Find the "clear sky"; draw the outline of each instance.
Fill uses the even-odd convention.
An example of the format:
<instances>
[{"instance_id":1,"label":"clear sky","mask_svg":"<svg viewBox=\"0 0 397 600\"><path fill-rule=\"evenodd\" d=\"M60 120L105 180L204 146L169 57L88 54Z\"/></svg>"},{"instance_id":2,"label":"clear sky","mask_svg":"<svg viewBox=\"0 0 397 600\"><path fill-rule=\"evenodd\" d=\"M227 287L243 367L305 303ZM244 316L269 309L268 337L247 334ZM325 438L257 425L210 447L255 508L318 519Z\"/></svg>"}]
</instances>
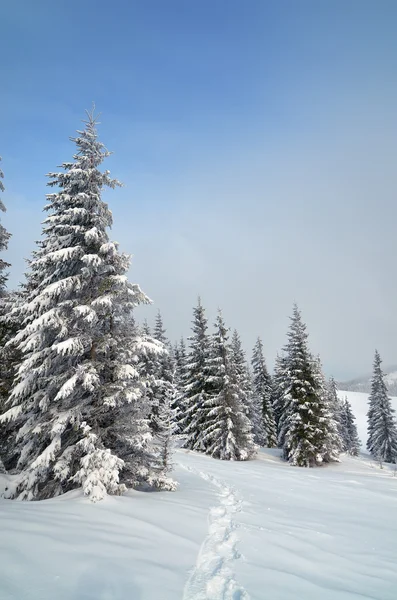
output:
<instances>
[{"instance_id":1,"label":"clear sky","mask_svg":"<svg viewBox=\"0 0 397 600\"><path fill-rule=\"evenodd\" d=\"M155 302L153 307L138 311L150 321L159 307L171 338L189 333L192 307L199 293L212 321L220 305L229 325L238 329L248 350L259 334L263 339L270 365L284 340L293 301L298 302L309 328L312 350L321 354L327 372L341 379L369 371L376 346L387 363L397 363L397 202L397 2L391 0L179 0L51 1L15 0L3 3L1 33L0 152L7 190L3 196L8 210L2 221L13 234L7 258L12 263L11 284L16 287L39 233L46 190L45 174L72 157L73 145L68 141L94 100L101 115L100 138L114 154L107 162L111 172L125 183L125 187L105 195L114 213L113 238L120 242L122 249L134 255L131 276Z\"/></svg>"}]
</instances>

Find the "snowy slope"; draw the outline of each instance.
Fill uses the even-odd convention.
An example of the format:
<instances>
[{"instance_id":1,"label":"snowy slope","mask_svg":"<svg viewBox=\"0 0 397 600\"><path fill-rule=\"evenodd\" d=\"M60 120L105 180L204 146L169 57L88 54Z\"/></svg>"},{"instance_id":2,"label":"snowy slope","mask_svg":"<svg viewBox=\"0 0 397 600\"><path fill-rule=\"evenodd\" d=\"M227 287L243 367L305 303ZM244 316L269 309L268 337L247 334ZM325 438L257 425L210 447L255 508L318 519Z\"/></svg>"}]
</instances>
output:
<instances>
[{"instance_id":1,"label":"snowy slope","mask_svg":"<svg viewBox=\"0 0 397 600\"><path fill-rule=\"evenodd\" d=\"M352 406L353 412L356 418L356 422L360 439L362 444L363 452L365 449L367 438L367 422L368 400L369 394L365 393L346 391L340 390L342 391L338 391L338 396L342 399L347 397ZM391 397L392 405L397 414L397 397Z\"/></svg>"},{"instance_id":2,"label":"snowy slope","mask_svg":"<svg viewBox=\"0 0 397 600\"><path fill-rule=\"evenodd\" d=\"M93 506L76 491L58 499L32 503L0 500L0 596L1 600L188 600L394 600L397 596L397 479L390 470L377 468L370 460L346 458L342 464L309 470L290 467L279 459L278 451L262 451L257 460L244 463L222 462L190 452L178 451L176 475L181 485L178 492L147 494L132 492L123 497L112 497Z\"/></svg>"}]
</instances>

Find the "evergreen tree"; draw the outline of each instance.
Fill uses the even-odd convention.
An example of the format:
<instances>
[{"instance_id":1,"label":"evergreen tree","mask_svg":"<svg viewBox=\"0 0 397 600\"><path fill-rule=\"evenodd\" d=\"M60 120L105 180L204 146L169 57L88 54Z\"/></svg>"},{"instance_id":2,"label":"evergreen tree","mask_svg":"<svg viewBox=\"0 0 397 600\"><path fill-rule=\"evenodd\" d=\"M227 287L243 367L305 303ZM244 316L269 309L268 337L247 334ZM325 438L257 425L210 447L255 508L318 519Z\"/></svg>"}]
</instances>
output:
<instances>
[{"instance_id":1,"label":"evergreen tree","mask_svg":"<svg viewBox=\"0 0 397 600\"><path fill-rule=\"evenodd\" d=\"M333 427L324 394L323 380L320 374L318 361L315 361L308 348L307 339L308 335L297 306L295 304L288 337L288 342L285 348L284 379L282 383L284 408L280 420L280 436L283 441L283 448L284 458L294 465L311 467L333 458L334 452L329 439L333 437Z\"/></svg>"},{"instance_id":2,"label":"evergreen tree","mask_svg":"<svg viewBox=\"0 0 397 600\"><path fill-rule=\"evenodd\" d=\"M206 453L215 458L226 460L247 460L255 454L255 446L252 431L252 427L246 414L246 409L241 401L244 396L239 384L238 375L234 367L230 345L228 339L228 333L221 314L219 312L215 325L215 333L211 336L210 357L208 368L209 375L208 380L211 386L210 392L205 402L206 413L203 428L203 439Z\"/></svg>"},{"instance_id":3,"label":"evergreen tree","mask_svg":"<svg viewBox=\"0 0 397 600\"><path fill-rule=\"evenodd\" d=\"M179 391L183 391L185 379L186 379L187 352L186 345L184 338L182 337L179 342L179 344L175 344L174 353L176 373L177 385Z\"/></svg>"},{"instance_id":4,"label":"evergreen tree","mask_svg":"<svg viewBox=\"0 0 397 600\"><path fill-rule=\"evenodd\" d=\"M168 340L166 334L166 329L164 328L162 316L159 310L156 315L154 328L153 331L154 338L164 345L165 347L168 343Z\"/></svg>"},{"instance_id":5,"label":"evergreen tree","mask_svg":"<svg viewBox=\"0 0 397 600\"><path fill-rule=\"evenodd\" d=\"M152 405L151 426L155 434L161 434L159 429L161 421L159 417L161 410L161 406L166 398L176 398L177 393L175 381L175 368L172 347L166 335L166 331L164 327L162 317L160 312L158 312L156 318L153 332L155 340L161 346L162 351L156 354L152 365L153 373L151 388Z\"/></svg>"},{"instance_id":6,"label":"evergreen tree","mask_svg":"<svg viewBox=\"0 0 397 600\"><path fill-rule=\"evenodd\" d=\"M9 381L12 370L10 352L5 349L5 345L10 338L14 330L13 324L7 319L7 315L10 311L13 303L16 299L16 295L11 295L6 289L7 275L5 271L10 265L0 257L0 413L4 408L4 403L8 396L10 385ZM8 246L8 242L11 235L0 222L0 252L5 251ZM4 176L3 172L0 167L0 192L4 192L5 190L2 180ZM0 198L0 210L5 213L6 207Z\"/></svg>"},{"instance_id":7,"label":"evergreen tree","mask_svg":"<svg viewBox=\"0 0 397 600\"><path fill-rule=\"evenodd\" d=\"M145 319L141 328L142 335L147 337L150 338L152 337L152 333L149 325L147 319Z\"/></svg>"},{"instance_id":8,"label":"evergreen tree","mask_svg":"<svg viewBox=\"0 0 397 600\"><path fill-rule=\"evenodd\" d=\"M338 397L337 386L334 378L331 376L327 382L328 402L330 411L337 425L338 433L343 440L343 424L342 424L344 408L343 404Z\"/></svg>"},{"instance_id":9,"label":"evergreen tree","mask_svg":"<svg viewBox=\"0 0 397 600\"><path fill-rule=\"evenodd\" d=\"M203 440L203 428L207 418L208 410L206 403L211 386L208 381L209 371L210 349L208 331L208 324L203 306L199 297L197 306L193 310L192 335L188 338L190 346L186 362L186 378L184 388L184 394L179 426L185 437L184 447L204 452L205 448Z\"/></svg>"},{"instance_id":10,"label":"evergreen tree","mask_svg":"<svg viewBox=\"0 0 397 600\"><path fill-rule=\"evenodd\" d=\"M177 390L174 380L164 388L162 400L158 407L158 411L156 417L156 441L160 458L159 467L153 480L154 485L160 488L172 491L176 489L177 485L174 480L170 478L170 473L173 468L172 458L174 449L174 436L177 431L177 424L175 403Z\"/></svg>"},{"instance_id":11,"label":"evergreen tree","mask_svg":"<svg viewBox=\"0 0 397 600\"><path fill-rule=\"evenodd\" d=\"M262 445L271 448L277 446L277 437L276 426L272 402L272 381L267 369L263 351L262 339L258 338L253 350L252 361L253 383L253 391L255 398L257 398L260 404L261 411L263 435L264 439Z\"/></svg>"},{"instance_id":12,"label":"evergreen tree","mask_svg":"<svg viewBox=\"0 0 397 600\"><path fill-rule=\"evenodd\" d=\"M0 298L5 295L5 290L7 278L6 270L10 265L1 258L0 259ZM11 236L11 235L4 227L0 222L0 252L6 250L8 246L8 242ZM3 182L4 174L0 167L0 192L4 192L5 190ZM4 204L0 198L0 209L3 213L7 210ZM1 314L4 314L3 310ZM1 162L1 156L0 159Z\"/></svg>"},{"instance_id":13,"label":"evergreen tree","mask_svg":"<svg viewBox=\"0 0 397 600\"><path fill-rule=\"evenodd\" d=\"M262 403L260 397L254 392L253 375L248 365L247 367L247 380L248 402L248 410L247 415L251 423L254 442L259 446L266 447L267 443L262 412Z\"/></svg>"},{"instance_id":14,"label":"evergreen tree","mask_svg":"<svg viewBox=\"0 0 397 600\"><path fill-rule=\"evenodd\" d=\"M175 428L174 433L179 435L184 433L181 427L181 422L184 418L186 406L185 405L185 387L187 376L187 354L185 341L182 337L179 344L175 344L173 353L174 357L176 395L171 407L172 408L175 421Z\"/></svg>"},{"instance_id":15,"label":"evergreen tree","mask_svg":"<svg viewBox=\"0 0 397 600\"><path fill-rule=\"evenodd\" d=\"M22 316L19 310L23 296L21 292L13 292L7 291L0 300L1 310L2 314L0 318L0 415L4 413L7 409L7 403L15 374L21 361L21 353L18 347L11 344L11 341L18 331L20 327ZM11 422L0 423L0 455L7 470L13 469L17 461L17 456L12 441L16 434L16 430L15 423Z\"/></svg>"},{"instance_id":16,"label":"evergreen tree","mask_svg":"<svg viewBox=\"0 0 397 600\"><path fill-rule=\"evenodd\" d=\"M233 362L233 368L236 375L237 384L240 391L240 401L251 424L253 434L255 443L261 446L265 445L261 406L260 400L253 392L252 377L247 364L245 353L243 349L241 339L237 331L234 329L231 342L231 359Z\"/></svg>"},{"instance_id":17,"label":"evergreen tree","mask_svg":"<svg viewBox=\"0 0 397 600\"><path fill-rule=\"evenodd\" d=\"M373 367L373 375L371 383L371 393L369 397L368 424L368 435L367 448L373 456L379 460L392 463L396 463L397 459L397 429L390 398L388 396L388 391L384 379L384 374L381 367L382 361L378 352L375 351Z\"/></svg>"},{"instance_id":18,"label":"evergreen tree","mask_svg":"<svg viewBox=\"0 0 397 600\"><path fill-rule=\"evenodd\" d=\"M7 290L6 285L8 276L5 270L11 265L0 257L0 415L6 410L6 402L8 398L13 377L16 363L19 358L19 352L6 346L7 343L16 331L16 322L15 318L9 318L9 314L18 301L18 295ZM10 454L10 446L9 441L12 427L0 424L0 469L4 470L3 459L7 464ZM0 222L0 252L7 250L9 240L11 235ZM0 167L0 192L4 192L5 188L2 181L4 177L3 172ZM6 213L6 207L0 198L0 210Z\"/></svg>"},{"instance_id":19,"label":"evergreen tree","mask_svg":"<svg viewBox=\"0 0 397 600\"><path fill-rule=\"evenodd\" d=\"M338 461L340 453L343 451L343 437L341 433L339 400L336 397L336 405L334 396L330 396L330 391L328 382L326 382L322 369L320 357L314 358L314 369L319 386L322 403L324 410L324 423L326 423L324 430L325 434L322 455L322 461L327 462Z\"/></svg>"},{"instance_id":20,"label":"evergreen tree","mask_svg":"<svg viewBox=\"0 0 397 600\"><path fill-rule=\"evenodd\" d=\"M283 385L287 374L285 370L285 366L286 360L284 356L277 354L275 362L274 374L271 380L271 403L273 410L274 418L276 426L277 442L278 447L282 448L284 444L284 432L281 431L281 418L284 411L284 394Z\"/></svg>"},{"instance_id":21,"label":"evergreen tree","mask_svg":"<svg viewBox=\"0 0 397 600\"><path fill-rule=\"evenodd\" d=\"M128 283L126 275L129 265L129 256L119 253L117 244L110 241L107 232L112 223L111 213L100 196L105 187L115 188L120 182L110 178L108 171L100 172L99 165L110 154L98 140L94 115L89 113L85 127L74 140L77 150L71 162L64 163L62 172L49 174L49 185L59 189L48 195L46 209L49 213L44 222L43 238L33 255L21 312L24 317L21 329L11 342L22 351L22 361L15 379L9 401L10 408L2 416L3 421L14 421L19 430L14 444L19 456L17 467L20 474L17 494L22 499L38 499L54 496L80 485L93 500L101 499L107 493L119 493L125 489L123 484L132 485L154 477L153 463L156 459L148 426L148 408L145 402L145 384L139 372L143 344L132 319L132 311L136 305L150 302L138 286Z\"/></svg>"},{"instance_id":22,"label":"evergreen tree","mask_svg":"<svg viewBox=\"0 0 397 600\"><path fill-rule=\"evenodd\" d=\"M341 404L341 422L343 434L342 436L343 442L343 451L348 453L353 456L358 456L360 452L360 448L361 444L358 435L357 428L355 422L355 417L352 411L351 406L346 397Z\"/></svg>"}]
</instances>

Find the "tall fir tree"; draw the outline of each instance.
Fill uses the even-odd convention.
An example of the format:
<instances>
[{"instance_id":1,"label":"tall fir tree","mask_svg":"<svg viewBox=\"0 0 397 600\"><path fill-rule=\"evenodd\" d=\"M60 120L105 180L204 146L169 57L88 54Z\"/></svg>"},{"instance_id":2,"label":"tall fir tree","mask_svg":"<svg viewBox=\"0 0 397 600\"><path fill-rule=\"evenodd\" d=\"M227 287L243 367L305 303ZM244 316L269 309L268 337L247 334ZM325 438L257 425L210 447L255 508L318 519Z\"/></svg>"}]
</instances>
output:
<instances>
[{"instance_id":1,"label":"tall fir tree","mask_svg":"<svg viewBox=\"0 0 397 600\"><path fill-rule=\"evenodd\" d=\"M327 389L329 408L332 415L337 426L338 432L341 438L343 438L343 426L342 419L343 421L344 403L338 398L338 392L337 385L335 379L331 376L327 383Z\"/></svg>"},{"instance_id":2,"label":"tall fir tree","mask_svg":"<svg viewBox=\"0 0 397 600\"><path fill-rule=\"evenodd\" d=\"M265 433L264 424L262 413L262 403L260 397L254 392L253 375L249 365L247 367L247 379L248 401L248 415L252 428L253 437L255 444L262 447L266 447L267 442Z\"/></svg>"},{"instance_id":3,"label":"tall fir tree","mask_svg":"<svg viewBox=\"0 0 397 600\"><path fill-rule=\"evenodd\" d=\"M244 350L242 346L241 338L235 329L232 334L231 345L231 358L233 362L233 368L236 375L236 379L240 392L240 399L242 404L251 424L253 436L255 443L261 446L265 446L265 439L263 427L262 415L260 399L253 392L252 376L249 370Z\"/></svg>"},{"instance_id":4,"label":"tall fir tree","mask_svg":"<svg viewBox=\"0 0 397 600\"><path fill-rule=\"evenodd\" d=\"M263 437L263 445L272 448L277 445L277 436L276 425L272 403L272 381L267 369L263 349L263 344L259 336L253 349L252 360L253 386L254 397L258 400L260 405Z\"/></svg>"},{"instance_id":5,"label":"tall fir tree","mask_svg":"<svg viewBox=\"0 0 397 600\"><path fill-rule=\"evenodd\" d=\"M175 428L174 433L179 435L184 433L181 427L181 421L184 416L186 407L185 404L185 387L187 375L187 353L185 340L181 338L180 342L175 344L174 349L175 378L176 396L172 405L173 413L176 425Z\"/></svg>"},{"instance_id":6,"label":"tall fir tree","mask_svg":"<svg viewBox=\"0 0 397 600\"><path fill-rule=\"evenodd\" d=\"M375 351L373 367L373 374L371 382L371 392L369 398L369 409L367 414L368 420L368 433L367 448L373 456L379 460L386 462L393 463L397 463L397 429L394 415L395 411L392 408L381 365L382 361L378 352L379 351Z\"/></svg>"},{"instance_id":7,"label":"tall fir tree","mask_svg":"<svg viewBox=\"0 0 397 600\"><path fill-rule=\"evenodd\" d=\"M175 368L173 350L167 337L161 314L158 310L153 331L154 337L156 341L162 348L162 352L158 353L155 358L156 358L152 364L153 371L152 388L151 392L152 398L152 408L151 425L154 433L160 434L160 425L162 421L158 418L160 413L164 413L164 410L161 406L165 399L173 398L175 400L177 394L175 378Z\"/></svg>"},{"instance_id":8,"label":"tall fir tree","mask_svg":"<svg viewBox=\"0 0 397 600\"><path fill-rule=\"evenodd\" d=\"M5 295L6 289L7 276L6 269L11 265L4 260L4 259L0 257L0 298ZM6 230L4 226L0 222L0 252L6 251L8 244L11 234ZM4 175L2 170L0 167L0 192L4 192L5 188L3 182ZM6 208L2 200L0 198L0 209L2 212L6 212ZM0 161L2 160L0 156Z\"/></svg>"},{"instance_id":9,"label":"tall fir tree","mask_svg":"<svg viewBox=\"0 0 397 600\"><path fill-rule=\"evenodd\" d=\"M280 418L280 436L283 442L283 457L293 465L311 467L334 458L334 448L330 448L330 437L332 438L333 423L330 416L324 392L323 381L320 371L318 361L313 358L308 348L306 326L303 322L298 307L294 305L290 328L288 335L288 342L285 348L284 379L282 383L283 395L283 412Z\"/></svg>"},{"instance_id":10,"label":"tall fir tree","mask_svg":"<svg viewBox=\"0 0 397 600\"><path fill-rule=\"evenodd\" d=\"M208 413L208 408L206 403L211 386L208 379L209 375L210 345L208 331L208 322L205 314L205 310L199 297L197 306L193 310L192 334L188 339L190 346L186 361L186 376L182 404L182 409L180 413L179 427L185 437L184 447L203 452L206 448L203 439L203 429Z\"/></svg>"},{"instance_id":11,"label":"tall fir tree","mask_svg":"<svg viewBox=\"0 0 397 600\"><path fill-rule=\"evenodd\" d=\"M281 418L284 411L284 396L283 385L287 374L285 369L286 363L286 359L284 355L277 354L275 361L274 373L271 379L271 403L273 411L276 428L277 442L278 447L282 448L284 443L284 433L281 429L281 425L282 423Z\"/></svg>"},{"instance_id":12,"label":"tall fir tree","mask_svg":"<svg viewBox=\"0 0 397 600\"><path fill-rule=\"evenodd\" d=\"M203 428L203 439L206 453L221 460L247 460L254 456L256 450L252 432L252 426L246 413L246 408L243 403L244 394L240 386L238 376L233 362L232 353L228 338L228 332L220 311L215 324L215 331L211 338L209 367L208 371L209 375L208 380L211 386L211 390L205 402L206 413Z\"/></svg>"},{"instance_id":13,"label":"tall fir tree","mask_svg":"<svg viewBox=\"0 0 397 600\"><path fill-rule=\"evenodd\" d=\"M355 417L352 411L352 408L346 396L341 405L341 421L342 429L343 451L353 456L358 456L360 452L360 448L361 444L358 436L357 427L355 423Z\"/></svg>"},{"instance_id":14,"label":"tall fir tree","mask_svg":"<svg viewBox=\"0 0 397 600\"><path fill-rule=\"evenodd\" d=\"M321 403L324 408L324 424L327 426L324 428L325 434L322 455L322 461L326 462L339 461L339 456L343 450L343 437L341 431L339 401L336 397L337 404L334 404L335 398L330 395L329 382L326 381L323 371L320 356L314 358L314 370L319 386L319 391L321 398Z\"/></svg>"},{"instance_id":15,"label":"tall fir tree","mask_svg":"<svg viewBox=\"0 0 397 600\"><path fill-rule=\"evenodd\" d=\"M121 493L128 486L153 478L156 458L148 425L148 408L145 403L145 384L140 375L138 366L141 359L142 341L132 321L132 311L138 305L150 301L137 285L129 283L126 276L130 262L128 255L119 253L117 244L110 241L107 232L112 223L112 215L101 196L103 188L121 185L99 166L110 153L97 138L95 117L90 113L83 129L74 140L77 150L72 161L62 164L63 171L49 174L49 185L59 190L48 195L42 240L33 255L21 312L24 317L21 329L12 341L22 352L22 360L15 379L9 401L9 409L2 416L3 421L14 421L19 430L14 445L19 456L17 469L20 473L17 493L20 499L39 499L54 496L81 485L85 493L96 501L108 493Z\"/></svg>"},{"instance_id":16,"label":"tall fir tree","mask_svg":"<svg viewBox=\"0 0 397 600\"><path fill-rule=\"evenodd\" d=\"M186 342L182 336L179 342L175 344L174 351L176 374L178 389L181 393L183 390L186 377L187 353Z\"/></svg>"},{"instance_id":17,"label":"tall fir tree","mask_svg":"<svg viewBox=\"0 0 397 600\"><path fill-rule=\"evenodd\" d=\"M156 315L154 328L153 329L153 337L165 346L168 344L168 340L166 334L166 330L164 326L162 316L160 311L158 311Z\"/></svg>"},{"instance_id":18,"label":"tall fir tree","mask_svg":"<svg viewBox=\"0 0 397 600\"><path fill-rule=\"evenodd\" d=\"M175 406L177 390L174 380L172 380L164 387L161 401L158 406L158 410L156 416L156 430L155 441L157 444L160 460L159 467L153 480L154 485L159 488L173 491L177 488L177 484L170 476L173 466L172 460L174 449L174 437L177 432L177 409Z\"/></svg>"},{"instance_id":19,"label":"tall fir tree","mask_svg":"<svg viewBox=\"0 0 397 600\"><path fill-rule=\"evenodd\" d=\"M6 290L7 276L6 271L10 265L0 255L0 414L4 411L5 403L8 398L14 369L15 353L6 348L6 344L15 330L15 324L8 319L7 316L16 298L15 294L11 294ZM5 470L2 460L7 453L9 432L7 426L0 426L0 469ZM7 250L9 240L11 235L0 222L0 252ZM4 175L0 167L0 192L4 192L5 188L3 183ZM6 208L0 197L0 211L6 212Z\"/></svg>"}]
</instances>

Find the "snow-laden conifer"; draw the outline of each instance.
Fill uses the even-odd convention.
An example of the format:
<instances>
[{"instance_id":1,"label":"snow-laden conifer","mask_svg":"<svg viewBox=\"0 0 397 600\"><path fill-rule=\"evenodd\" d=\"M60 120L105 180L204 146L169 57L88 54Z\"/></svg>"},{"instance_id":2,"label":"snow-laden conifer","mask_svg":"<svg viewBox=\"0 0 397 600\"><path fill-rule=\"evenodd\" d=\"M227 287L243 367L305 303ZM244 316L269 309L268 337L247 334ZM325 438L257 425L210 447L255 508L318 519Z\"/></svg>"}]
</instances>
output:
<instances>
[{"instance_id":1,"label":"snow-laden conifer","mask_svg":"<svg viewBox=\"0 0 397 600\"><path fill-rule=\"evenodd\" d=\"M177 380L178 388L182 391L184 388L187 372L187 350L186 343L183 337L179 340L179 344L176 344L175 361Z\"/></svg>"},{"instance_id":2,"label":"snow-laden conifer","mask_svg":"<svg viewBox=\"0 0 397 600\"><path fill-rule=\"evenodd\" d=\"M10 265L0 255L0 414L4 409L4 403L8 396L9 392L10 384L9 380L12 373L12 358L10 352L5 349L5 345L10 338L14 330L14 324L10 322L7 316L16 298L16 294L11 294L6 290L7 275L6 270ZM0 222L0 253L6 250L8 246L8 242L11 235ZM5 191L3 182L4 174L0 167L0 193ZM0 197L0 211L5 212L6 208ZM0 430L0 438L4 437Z\"/></svg>"},{"instance_id":3,"label":"snow-laden conifer","mask_svg":"<svg viewBox=\"0 0 397 600\"><path fill-rule=\"evenodd\" d=\"M186 361L186 377L184 389L183 409L180 414L179 426L185 437L184 447L204 452L205 448L203 440L203 429L208 413L206 402L211 387L208 380L209 374L210 347L208 331L208 324L204 308L199 297L197 306L193 310L192 335L188 338L189 344L189 349Z\"/></svg>"},{"instance_id":4,"label":"snow-laden conifer","mask_svg":"<svg viewBox=\"0 0 397 600\"><path fill-rule=\"evenodd\" d=\"M158 406L158 410L155 417L156 421L156 429L155 442L157 446L159 457L158 466L155 472L152 483L157 487L161 489L172 491L176 490L177 486L176 482L169 476L174 466L172 460L174 449L174 436L177 432L177 409L175 407L177 388L173 379L164 389L162 399Z\"/></svg>"},{"instance_id":5,"label":"snow-laden conifer","mask_svg":"<svg viewBox=\"0 0 397 600\"><path fill-rule=\"evenodd\" d=\"M98 167L110 153L98 140L94 115L89 114L85 127L74 140L77 149L72 161L62 164L63 171L49 174L49 185L57 189L48 196L42 239L30 263L27 290L20 312L24 317L21 329L12 341L22 352L23 358L14 382L7 411L1 420L15 421L19 428L15 445L19 454L17 468L20 473L18 492L21 499L38 499L56 495L79 485L95 501L108 493L119 493L128 484L151 478L154 457L148 425L148 410L144 400L145 383L140 376L139 365L143 343L132 323L132 312L135 306L150 301L137 285L129 284L126 274L130 265L129 256L119 253L117 243L111 242L107 232L112 223L112 215L101 195L104 188L114 188L120 183Z\"/></svg>"},{"instance_id":6,"label":"snow-laden conifer","mask_svg":"<svg viewBox=\"0 0 397 600\"><path fill-rule=\"evenodd\" d=\"M283 441L283 448L284 458L293 465L310 467L332 459L334 455L329 444L332 426L324 391L323 380L318 362L313 357L308 348L306 327L302 320L299 310L295 304L288 334L288 342L285 348L285 361L283 367L284 382L282 382L284 407L280 420L280 436Z\"/></svg>"},{"instance_id":7,"label":"snow-laden conifer","mask_svg":"<svg viewBox=\"0 0 397 600\"><path fill-rule=\"evenodd\" d=\"M336 397L336 405L334 396L330 394L329 384L326 380L323 371L320 357L314 358L314 370L319 386L319 392L323 409L324 445L321 453L323 462L339 461L339 454L343 451L343 437L341 431L339 401Z\"/></svg>"},{"instance_id":8,"label":"snow-laden conifer","mask_svg":"<svg viewBox=\"0 0 397 600\"><path fill-rule=\"evenodd\" d=\"M351 406L346 396L345 398L341 403L341 411L340 416L342 428L343 451L353 456L358 456L360 452L360 448L361 444L358 435L357 428L355 422L355 417L352 411Z\"/></svg>"},{"instance_id":9,"label":"snow-laden conifer","mask_svg":"<svg viewBox=\"0 0 397 600\"><path fill-rule=\"evenodd\" d=\"M0 299L5 294L5 290L7 277L6 269L10 266L0 255ZM0 222L0 253L7 249L9 240L11 235ZM4 192L5 190L3 182L4 175L2 170L0 167L0 192ZM6 208L3 202L0 197L0 211L6 212ZM1 156L0 159L1 162Z\"/></svg>"},{"instance_id":10,"label":"snow-laden conifer","mask_svg":"<svg viewBox=\"0 0 397 600\"><path fill-rule=\"evenodd\" d=\"M151 424L153 431L157 434L160 432L159 427L161 422L158 418L161 406L166 398L173 398L175 402L177 394L175 375L175 369L173 351L170 343L166 335L166 330L163 324L161 313L159 311L156 317L153 335L157 343L161 345L163 351L155 356L152 366L153 370L152 388L151 392L152 396L152 407Z\"/></svg>"},{"instance_id":11,"label":"snow-laden conifer","mask_svg":"<svg viewBox=\"0 0 397 600\"><path fill-rule=\"evenodd\" d=\"M174 344L173 354L174 358L175 378L174 380L176 388L176 396L172 406L175 423L175 434L183 434L183 431L181 427L181 422L186 412L185 393L185 387L187 379L187 352L185 340L182 337L179 343Z\"/></svg>"},{"instance_id":12,"label":"snow-laden conifer","mask_svg":"<svg viewBox=\"0 0 397 600\"><path fill-rule=\"evenodd\" d=\"M284 443L283 434L281 430L282 419L281 418L285 410L284 389L284 384L286 380L287 373L285 369L286 365L286 360L284 354L277 354L275 361L274 373L271 379L271 403L273 411L276 428L277 438L277 443L278 447L282 448Z\"/></svg>"},{"instance_id":13,"label":"snow-laden conifer","mask_svg":"<svg viewBox=\"0 0 397 600\"><path fill-rule=\"evenodd\" d=\"M271 448L277 446L277 437L276 426L272 402L272 381L267 369L263 349L263 344L260 338L258 338L254 347L252 357L253 391L254 397L258 400L260 404L262 428L263 432L263 445Z\"/></svg>"},{"instance_id":14,"label":"snow-laden conifer","mask_svg":"<svg viewBox=\"0 0 397 600\"><path fill-rule=\"evenodd\" d=\"M381 461L393 463L397 463L397 429L394 415L395 411L392 408L381 365L382 361L378 352L379 351L375 351L373 367L373 374L371 382L371 393L369 397L369 409L367 414L368 420L368 432L367 449L371 452L372 456Z\"/></svg>"},{"instance_id":15,"label":"snow-laden conifer","mask_svg":"<svg viewBox=\"0 0 397 600\"><path fill-rule=\"evenodd\" d=\"M341 438L343 438L343 426L342 422L343 418L343 402L339 399L338 394L337 385L335 379L331 376L327 382L328 402L331 413L337 425L338 431Z\"/></svg>"},{"instance_id":16,"label":"snow-laden conifer","mask_svg":"<svg viewBox=\"0 0 397 600\"><path fill-rule=\"evenodd\" d=\"M231 346L231 357L238 387L240 391L240 397L241 403L250 422L255 443L261 446L265 446L265 441L262 418L262 414L260 398L253 392L252 376L249 370L245 354L240 337L236 329L232 333Z\"/></svg>"},{"instance_id":17,"label":"snow-laden conifer","mask_svg":"<svg viewBox=\"0 0 397 600\"><path fill-rule=\"evenodd\" d=\"M251 424L247 416L245 407L242 400L244 396L240 387L237 374L233 364L232 353L228 337L228 331L224 323L221 313L219 312L215 325L215 333L211 336L210 351L210 358L208 371L209 375L208 380L211 388L205 403L206 412L203 427L203 440L206 453L216 458L224 460L247 460L255 454L256 448L254 443Z\"/></svg>"}]
</instances>

